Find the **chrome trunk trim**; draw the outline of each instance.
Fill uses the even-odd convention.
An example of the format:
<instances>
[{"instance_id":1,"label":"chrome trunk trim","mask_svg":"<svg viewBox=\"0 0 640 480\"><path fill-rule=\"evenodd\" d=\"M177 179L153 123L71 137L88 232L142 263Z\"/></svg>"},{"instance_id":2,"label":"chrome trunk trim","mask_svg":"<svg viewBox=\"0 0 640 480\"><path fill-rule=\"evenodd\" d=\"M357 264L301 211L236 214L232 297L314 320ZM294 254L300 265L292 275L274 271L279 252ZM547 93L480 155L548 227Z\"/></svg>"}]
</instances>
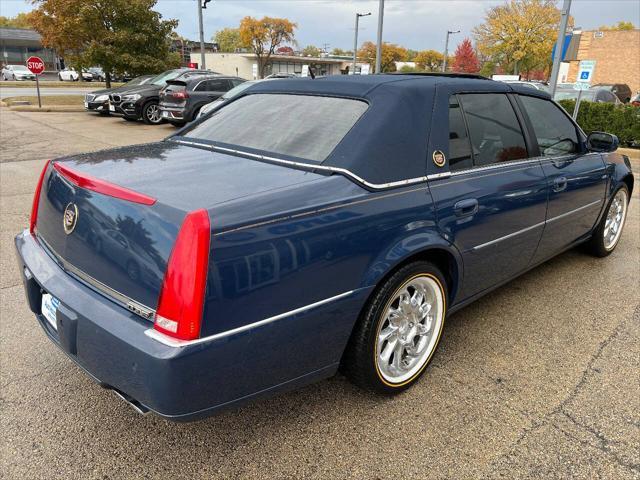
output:
<instances>
[{"instance_id":1,"label":"chrome trunk trim","mask_svg":"<svg viewBox=\"0 0 640 480\"><path fill-rule=\"evenodd\" d=\"M154 329L149 329L145 331L145 335L169 347L180 348L212 341L220 339L262 326L303 312L320 306L343 298L353 294L357 290L353 290L292 310L252 323L212 335L192 340L182 340L173 338L162 333Z\"/></svg>"}]
</instances>

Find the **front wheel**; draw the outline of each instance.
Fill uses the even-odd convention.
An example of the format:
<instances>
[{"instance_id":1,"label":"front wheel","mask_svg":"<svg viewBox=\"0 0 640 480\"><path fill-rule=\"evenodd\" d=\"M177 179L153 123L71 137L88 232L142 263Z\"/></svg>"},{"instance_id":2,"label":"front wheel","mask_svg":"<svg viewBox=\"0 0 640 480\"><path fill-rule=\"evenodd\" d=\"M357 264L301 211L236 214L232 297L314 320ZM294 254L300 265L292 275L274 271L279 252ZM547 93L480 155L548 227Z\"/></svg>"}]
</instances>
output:
<instances>
[{"instance_id":1,"label":"front wheel","mask_svg":"<svg viewBox=\"0 0 640 480\"><path fill-rule=\"evenodd\" d=\"M619 241L624 225L626 218L629 200L629 194L626 185L623 185L615 192L610 201L605 214L595 230L592 237L586 245L587 250L595 256L604 257L612 253Z\"/></svg>"},{"instance_id":2,"label":"front wheel","mask_svg":"<svg viewBox=\"0 0 640 480\"><path fill-rule=\"evenodd\" d=\"M162 123L162 119L160 110L157 102L151 101L144 105L142 112L142 118L144 123L156 125Z\"/></svg>"},{"instance_id":3,"label":"front wheel","mask_svg":"<svg viewBox=\"0 0 640 480\"><path fill-rule=\"evenodd\" d=\"M358 386L381 393L393 394L405 390L414 384L424 372L437 348L443 328L446 311L447 288L443 275L436 267L428 262L420 261L402 267L380 286L369 301L353 331L343 358L341 368L345 375Z\"/></svg>"}]
</instances>

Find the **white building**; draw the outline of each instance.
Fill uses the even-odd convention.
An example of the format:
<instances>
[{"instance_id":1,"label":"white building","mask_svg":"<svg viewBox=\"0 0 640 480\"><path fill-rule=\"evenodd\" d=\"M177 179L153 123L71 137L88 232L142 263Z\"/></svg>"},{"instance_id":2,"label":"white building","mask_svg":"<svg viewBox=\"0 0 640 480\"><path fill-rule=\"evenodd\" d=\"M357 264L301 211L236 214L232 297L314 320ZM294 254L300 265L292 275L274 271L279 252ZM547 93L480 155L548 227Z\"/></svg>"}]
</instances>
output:
<instances>
[{"instance_id":1,"label":"white building","mask_svg":"<svg viewBox=\"0 0 640 480\"><path fill-rule=\"evenodd\" d=\"M271 55L270 64L267 68L266 75L278 73L289 73L301 75L303 70L303 66L307 65L314 70L315 75L321 76L347 74L352 68L352 62L343 58L321 57L310 57L287 55ZM257 78L258 72L258 64L255 55L251 53L205 53L206 68L222 74L236 76L249 80ZM201 57L199 53L191 52L191 62L199 65ZM356 70L359 71L364 64L358 62Z\"/></svg>"}]
</instances>

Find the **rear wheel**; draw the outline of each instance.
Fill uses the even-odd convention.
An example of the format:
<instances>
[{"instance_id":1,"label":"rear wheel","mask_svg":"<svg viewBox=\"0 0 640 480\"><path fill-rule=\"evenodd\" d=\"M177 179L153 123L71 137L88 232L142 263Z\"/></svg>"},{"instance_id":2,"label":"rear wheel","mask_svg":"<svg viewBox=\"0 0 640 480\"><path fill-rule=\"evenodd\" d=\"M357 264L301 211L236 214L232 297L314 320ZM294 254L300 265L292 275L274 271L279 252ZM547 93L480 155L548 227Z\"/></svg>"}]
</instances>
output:
<instances>
[{"instance_id":1,"label":"rear wheel","mask_svg":"<svg viewBox=\"0 0 640 480\"><path fill-rule=\"evenodd\" d=\"M156 125L162 123L162 119L160 110L157 101L150 101L145 104L142 111L142 118L144 123Z\"/></svg>"},{"instance_id":2,"label":"rear wheel","mask_svg":"<svg viewBox=\"0 0 640 480\"><path fill-rule=\"evenodd\" d=\"M610 201L605 214L596 228L592 237L586 245L587 250L592 254L599 257L605 257L612 253L618 243L625 223L629 200L629 195L627 187L623 185L615 192Z\"/></svg>"},{"instance_id":3,"label":"rear wheel","mask_svg":"<svg viewBox=\"0 0 640 480\"><path fill-rule=\"evenodd\" d=\"M342 362L342 370L349 379L361 387L381 393L398 393L412 386L424 372L437 348L444 324L447 294L446 285L443 275L434 265L422 261L409 264L396 272L381 285L367 304L352 334Z\"/></svg>"}]
</instances>

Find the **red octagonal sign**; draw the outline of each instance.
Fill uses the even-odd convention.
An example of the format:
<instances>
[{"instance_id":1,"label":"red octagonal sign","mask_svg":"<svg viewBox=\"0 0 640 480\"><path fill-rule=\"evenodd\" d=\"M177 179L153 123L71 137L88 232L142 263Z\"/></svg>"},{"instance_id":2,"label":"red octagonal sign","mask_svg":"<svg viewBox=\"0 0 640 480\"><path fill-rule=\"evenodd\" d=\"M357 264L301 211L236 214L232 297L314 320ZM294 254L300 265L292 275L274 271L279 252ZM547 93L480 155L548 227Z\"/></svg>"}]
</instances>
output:
<instances>
[{"instance_id":1,"label":"red octagonal sign","mask_svg":"<svg viewBox=\"0 0 640 480\"><path fill-rule=\"evenodd\" d=\"M41 58L34 56L28 58L26 63L29 70L36 75L39 75L43 73L45 69L45 65Z\"/></svg>"}]
</instances>

